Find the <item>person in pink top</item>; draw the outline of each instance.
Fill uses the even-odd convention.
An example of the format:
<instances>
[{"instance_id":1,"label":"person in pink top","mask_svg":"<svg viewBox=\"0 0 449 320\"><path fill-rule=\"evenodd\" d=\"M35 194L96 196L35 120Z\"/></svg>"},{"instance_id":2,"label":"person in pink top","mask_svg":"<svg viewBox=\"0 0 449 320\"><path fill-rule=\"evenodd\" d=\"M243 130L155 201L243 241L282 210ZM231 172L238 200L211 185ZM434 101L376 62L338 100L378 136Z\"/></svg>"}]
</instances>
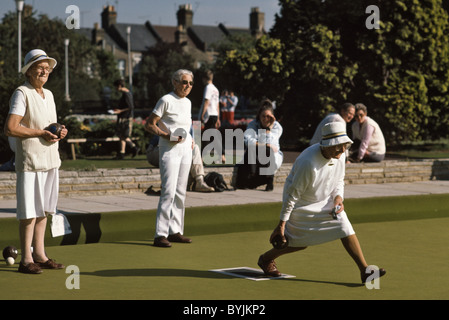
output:
<instances>
[{"instance_id":1,"label":"person in pink top","mask_svg":"<svg viewBox=\"0 0 449 320\"><path fill-rule=\"evenodd\" d=\"M385 159L386 145L382 131L376 121L367 116L367 107L361 103L355 104L356 110L355 118L356 120L352 125L352 130L354 145L350 152L351 152L350 157L351 162L380 162Z\"/></svg>"}]
</instances>

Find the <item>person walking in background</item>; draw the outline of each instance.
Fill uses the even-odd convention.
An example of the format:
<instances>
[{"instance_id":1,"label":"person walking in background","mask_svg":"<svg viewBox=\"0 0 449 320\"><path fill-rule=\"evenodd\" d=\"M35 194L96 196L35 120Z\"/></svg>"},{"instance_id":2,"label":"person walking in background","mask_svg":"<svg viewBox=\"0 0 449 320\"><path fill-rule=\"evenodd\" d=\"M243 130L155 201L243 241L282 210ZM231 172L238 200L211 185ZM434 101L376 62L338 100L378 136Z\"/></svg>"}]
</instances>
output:
<instances>
[{"instance_id":1,"label":"person walking in background","mask_svg":"<svg viewBox=\"0 0 449 320\"><path fill-rule=\"evenodd\" d=\"M62 269L64 266L47 257L44 241L48 214L55 214L58 202L59 182L59 168L61 164L58 147L60 140L66 137L68 131L63 125L59 135L53 133L45 129L49 125L57 122L56 107L52 92L44 88L49 76L57 64L56 60L48 56L43 50L35 49L27 53L25 57L25 64L21 71L26 76L26 82L15 90L10 101L10 109L4 128L5 134L10 137L15 137L15 166L17 177L16 190L17 208L16 212L19 223L19 232L21 248L21 259L18 270L22 273L37 274L42 273L42 269ZM30 251L33 245L34 251Z\"/></svg>"},{"instance_id":2,"label":"person walking in background","mask_svg":"<svg viewBox=\"0 0 449 320\"><path fill-rule=\"evenodd\" d=\"M200 121L204 124L203 132L210 129L219 129L221 125L220 119L220 100L219 91L213 83L213 73L210 69L202 76L203 83L205 86L203 94L203 98L202 105L200 109L199 116ZM211 141L202 141L201 147L201 151L203 154L204 149ZM224 154L224 150L222 149L221 161L225 162ZM216 155L212 154L202 156L212 156L214 159ZM221 160L214 160L218 162Z\"/></svg>"},{"instance_id":3,"label":"person walking in background","mask_svg":"<svg viewBox=\"0 0 449 320\"><path fill-rule=\"evenodd\" d=\"M114 114L117 114L117 133L120 139L120 149L115 159L123 160L126 152L126 146L128 145L132 153L132 157L136 156L140 150L132 141L130 137L132 132L134 113L134 105L133 96L129 89L125 85L124 81L120 79L114 82L115 89L123 94L122 95L118 103L118 108L113 111Z\"/></svg>"},{"instance_id":4,"label":"person walking in background","mask_svg":"<svg viewBox=\"0 0 449 320\"><path fill-rule=\"evenodd\" d=\"M185 203L189 173L192 161L193 138L189 133L192 124L191 109L191 102L187 97L193 87L193 74L190 70L178 69L172 76L173 91L160 98L148 120L145 127L147 131L159 137L159 163L161 179L161 195L158 202L154 246L161 247L171 247L171 242L191 243L191 239L184 236L184 225Z\"/></svg>"},{"instance_id":5,"label":"person walking in background","mask_svg":"<svg viewBox=\"0 0 449 320\"><path fill-rule=\"evenodd\" d=\"M203 83L205 86L203 94L203 99L202 106L200 110L200 120L204 125L204 131L211 128L218 129L221 125L219 117L220 113L219 100L219 92L217 88L213 83L213 73L210 69L203 75Z\"/></svg>"},{"instance_id":6,"label":"person walking in background","mask_svg":"<svg viewBox=\"0 0 449 320\"><path fill-rule=\"evenodd\" d=\"M367 107L361 103L355 104L356 110L356 121L352 125L352 131L354 142L354 150L351 149L350 162L358 162L362 161L367 162L380 162L385 159L386 145L382 131L376 121L367 116Z\"/></svg>"},{"instance_id":7,"label":"person walking in background","mask_svg":"<svg viewBox=\"0 0 449 320\"><path fill-rule=\"evenodd\" d=\"M325 125L322 130L322 138L321 143L310 146L298 156L285 183L283 193L283 203L280 215L280 222L270 236L270 243L280 236L284 247L274 247L259 257L258 264L267 276L280 276L281 274L277 268L274 260L282 255L305 249L309 246L316 245L334 240L341 239L343 246L358 266L363 284L369 275L365 273L368 267L361 249L358 239L346 214L343 202L344 198L345 150L353 143L346 133L346 126L340 122L332 122ZM379 268L379 276L384 275L386 271ZM330 214L335 210L335 218Z\"/></svg>"}]
</instances>

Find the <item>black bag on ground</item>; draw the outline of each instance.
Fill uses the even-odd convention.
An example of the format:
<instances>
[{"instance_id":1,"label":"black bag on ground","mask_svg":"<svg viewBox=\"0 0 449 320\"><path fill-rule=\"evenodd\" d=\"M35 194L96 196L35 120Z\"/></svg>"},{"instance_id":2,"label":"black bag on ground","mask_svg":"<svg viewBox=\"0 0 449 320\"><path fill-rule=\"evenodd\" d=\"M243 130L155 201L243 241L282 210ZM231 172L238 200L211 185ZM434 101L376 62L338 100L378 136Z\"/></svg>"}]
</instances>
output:
<instances>
[{"instance_id":1,"label":"black bag on ground","mask_svg":"<svg viewBox=\"0 0 449 320\"><path fill-rule=\"evenodd\" d=\"M213 187L216 192L222 192L225 190L230 190L225 182L223 177L220 173L214 172L209 172L204 178L205 183L210 187Z\"/></svg>"}]
</instances>

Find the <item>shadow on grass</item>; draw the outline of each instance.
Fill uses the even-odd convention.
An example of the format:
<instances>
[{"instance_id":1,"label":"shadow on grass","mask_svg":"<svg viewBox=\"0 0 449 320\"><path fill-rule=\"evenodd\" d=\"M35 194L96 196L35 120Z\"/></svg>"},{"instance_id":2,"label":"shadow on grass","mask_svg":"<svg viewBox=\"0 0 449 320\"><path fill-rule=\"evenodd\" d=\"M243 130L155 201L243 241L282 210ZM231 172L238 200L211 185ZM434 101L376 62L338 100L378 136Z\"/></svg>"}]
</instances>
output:
<instances>
[{"instance_id":1,"label":"shadow on grass","mask_svg":"<svg viewBox=\"0 0 449 320\"><path fill-rule=\"evenodd\" d=\"M280 279L278 280L289 281L308 282L312 283L316 283L329 284L342 286L349 287L360 287L364 285L360 283L336 282L334 281L332 281L314 280L310 279L288 278L285 279Z\"/></svg>"},{"instance_id":2,"label":"shadow on grass","mask_svg":"<svg viewBox=\"0 0 449 320\"><path fill-rule=\"evenodd\" d=\"M114 269L100 270L92 272L81 272L81 275L86 275L102 277L183 277L198 278L221 279L235 279L246 280L241 278L215 272L203 270L173 269L173 268L140 268L136 269ZM285 278L281 279L272 279L276 281L292 281L316 283L338 285L348 287L361 287L363 284L356 283L340 282L292 278Z\"/></svg>"},{"instance_id":3,"label":"shadow on grass","mask_svg":"<svg viewBox=\"0 0 449 320\"><path fill-rule=\"evenodd\" d=\"M92 272L81 272L81 275L89 275L103 277L168 277L183 277L200 278L223 279L227 279L231 278L228 276L203 270L174 269L171 268L140 268L136 269L118 269L100 270Z\"/></svg>"}]
</instances>

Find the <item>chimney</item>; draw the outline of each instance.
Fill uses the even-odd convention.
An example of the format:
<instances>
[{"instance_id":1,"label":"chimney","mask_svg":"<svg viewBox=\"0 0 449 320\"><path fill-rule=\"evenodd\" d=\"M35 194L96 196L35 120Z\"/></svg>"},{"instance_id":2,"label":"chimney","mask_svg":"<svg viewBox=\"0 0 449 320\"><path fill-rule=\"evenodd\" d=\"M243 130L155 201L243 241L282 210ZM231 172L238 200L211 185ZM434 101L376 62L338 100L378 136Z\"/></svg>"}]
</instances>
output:
<instances>
[{"instance_id":1,"label":"chimney","mask_svg":"<svg viewBox=\"0 0 449 320\"><path fill-rule=\"evenodd\" d=\"M252 9L251 7L250 20L250 28L251 34L257 38L259 38L265 31L264 27L265 25L264 17L264 13L259 11L259 7L253 7Z\"/></svg>"},{"instance_id":2,"label":"chimney","mask_svg":"<svg viewBox=\"0 0 449 320\"><path fill-rule=\"evenodd\" d=\"M182 26L186 31L188 29L187 28L191 27L193 23L193 16L192 5L190 4L179 5L179 9L177 12L178 26Z\"/></svg>"},{"instance_id":3,"label":"chimney","mask_svg":"<svg viewBox=\"0 0 449 320\"><path fill-rule=\"evenodd\" d=\"M187 34L186 30L182 25L178 25L175 32L175 41L177 44L184 45L187 43Z\"/></svg>"},{"instance_id":4,"label":"chimney","mask_svg":"<svg viewBox=\"0 0 449 320\"><path fill-rule=\"evenodd\" d=\"M104 40L104 29L100 29L98 23L94 23L94 28L92 31L92 43L94 44L98 44L102 41Z\"/></svg>"},{"instance_id":5,"label":"chimney","mask_svg":"<svg viewBox=\"0 0 449 320\"><path fill-rule=\"evenodd\" d=\"M115 11L115 10L114 6L108 5L103 7L103 10L101 14L102 22L102 28L104 29L108 29L111 25L116 24L117 18L117 14Z\"/></svg>"}]
</instances>

